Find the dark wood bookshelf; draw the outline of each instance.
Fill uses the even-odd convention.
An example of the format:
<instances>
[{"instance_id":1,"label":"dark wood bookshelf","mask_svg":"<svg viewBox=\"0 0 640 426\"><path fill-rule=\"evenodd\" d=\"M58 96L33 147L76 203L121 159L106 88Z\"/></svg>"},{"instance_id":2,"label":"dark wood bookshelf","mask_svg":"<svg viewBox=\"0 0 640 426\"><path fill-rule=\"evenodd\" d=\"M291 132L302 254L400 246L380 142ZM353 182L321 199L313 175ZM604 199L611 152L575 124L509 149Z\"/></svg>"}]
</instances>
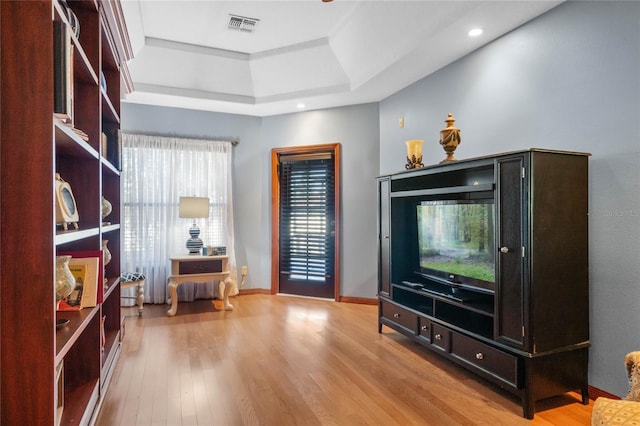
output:
<instances>
[{"instance_id":1,"label":"dark wood bookshelf","mask_svg":"<svg viewBox=\"0 0 640 426\"><path fill-rule=\"evenodd\" d=\"M3 206L0 288L0 322L2 326L0 345L0 424L74 425L90 423L106 389L106 379L118 359L121 337L120 291L119 287L121 242L120 179L119 165L106 161L102 154L102 132L117 135L120 125L121 78L125 80L124 89L131 88L125 63L132 58L119 0L75 1L41 0L25 1L0 1L1 123L0 128L2 167L0 171L0 202ZM108 284L102 303L79 311L56 311L55 288L55 257L63 252L100 251L102 239L108 239L112 258L106 269ZM71 186L79 214L78 229L65 230L55 223L54 177L57 172ZM103 195L115 206L108 218L110 225L102 225L101 199ZM67 103L58 97L70 95L69 124L62 121L56 110ZM75 35L71 27L67 6L79 21L80 35ZM69 319L68 323L57 330L56 319ZM106 75L107 89L101 88L100 75ZM67 47L70 53L59 62ZM54 26L59 37L54 44Z\"/></svg>"}]
</instances>

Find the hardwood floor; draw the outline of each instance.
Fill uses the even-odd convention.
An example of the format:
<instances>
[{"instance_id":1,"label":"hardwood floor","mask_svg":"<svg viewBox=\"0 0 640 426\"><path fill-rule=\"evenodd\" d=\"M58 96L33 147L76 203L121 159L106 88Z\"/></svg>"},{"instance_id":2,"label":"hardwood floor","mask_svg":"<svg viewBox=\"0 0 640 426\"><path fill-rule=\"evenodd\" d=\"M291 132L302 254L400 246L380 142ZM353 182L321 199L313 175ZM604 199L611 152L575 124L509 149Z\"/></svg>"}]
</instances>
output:
<instances>
[{"instance_id":1,"label":"hardwood floor","mask_svg":"<svg viewBox=\"0 0 640 426\"><path fill-rule=\"evenodd\" d=\"M180 303L176 317L166 317L166 305L145 305L144 317L136 317L136 308L122 308L128 314L122 351L97 420L96 425L432 425L588 425L593 403L582 405L578 394L572 393L538 402L534 421L523 419L518 399L435 354L386 327L378 335L376 306L266 295L243 295L232 299L235 308L233 312L218 311L222 302L203 301Z\"/></svg>"}]
</instances>

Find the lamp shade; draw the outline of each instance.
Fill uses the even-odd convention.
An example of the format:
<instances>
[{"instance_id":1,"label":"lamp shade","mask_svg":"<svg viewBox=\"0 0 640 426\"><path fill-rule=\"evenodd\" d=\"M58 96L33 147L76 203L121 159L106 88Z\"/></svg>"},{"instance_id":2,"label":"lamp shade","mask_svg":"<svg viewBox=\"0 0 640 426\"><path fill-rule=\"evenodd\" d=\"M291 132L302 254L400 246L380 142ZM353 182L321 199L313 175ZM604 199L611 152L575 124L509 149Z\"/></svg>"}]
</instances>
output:
<instances>
[{"instance_id":1,"label":"lamp shade","mask_svg":"<svg viewBox=\"0 0 640 426\"><path fill-rule=\"evenodd\" d=\"M209 218L209 197L179 197L179 218Z\"/></svg>"},{"instance_id":2,"label":"lamp shade","mask_svg":"<svg viewBox=\"0 0 640 426\"><path fill-rule=\"evenodd\" d=\"M407 150L407 156L408 158L412 158L421 159L422 155L422 148L423 140L415 139L411 140L407 140L406 142Z\"/></svg>"}]
</instances>

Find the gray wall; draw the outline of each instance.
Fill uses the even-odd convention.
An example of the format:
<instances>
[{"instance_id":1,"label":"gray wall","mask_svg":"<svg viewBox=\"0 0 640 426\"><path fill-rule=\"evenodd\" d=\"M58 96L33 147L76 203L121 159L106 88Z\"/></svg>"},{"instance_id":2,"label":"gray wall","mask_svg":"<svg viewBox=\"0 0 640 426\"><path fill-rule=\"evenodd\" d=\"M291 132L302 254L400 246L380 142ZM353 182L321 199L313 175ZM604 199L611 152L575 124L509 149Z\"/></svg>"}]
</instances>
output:
<instances>
[{"instance_id":1,"label":"gray wall","mask_svg":"<svg viewBox=\"0 0 640 426\"><path fill-rule=\"evenodd\" d=\"M379 157L379 115L378 104L369 104L261 118L256 117L124 103L122 107L122 131L206 138L227 137L237 138L241 143L233 151L234 173L233 177L235 244L237 265L248 265L249 274L244 288L270 289L271 263L271 198L271 149L276 147L299 146L340 142L342 158L342 187L341 296L374 298L376 294L376 217L375 213L376 195L375 177L378 171Z\"/></svg>"},{"instance_id":2,"label":"gray wall","mask_svg":"<svg viewBox=\"0 0 640 426\"><path fill-rule=\"evenodd\" d=\"M628 390L622 359L626 352L640 349L640 102L640 2L567 2L479 50L380 102L380 173L399 171L405 162L404 139L425 139L424 164L432 164L444 159L444 152L438 142L447 112L453 112L463 140L456 152L457 159L534 147L590 152L590 294L591 342L589 380L592 385L621 396ZM398 128L398 117L405 117L405 129Z\"/></svg>"},{"instance_id":3,"label":"gray wall","mask_svg":"<svg viewBox=\"0 0 640 426\"><path fill-rule=\"evenodd\" d=\"M268 157L271 148L340 142L341 146L342 166L341 171L342 185L341 292L341 296L375 298L377 289L377 278L376 189L375 178L378 174L379 152L379 116L378 103L346 107L269 117L264 118L262 132L262 152ZM270 207L268 197L271 187L265 176L263 182L264 202L263 211ZM270 241L263 241L263 259L270 262ZM263 265L263 275L267 277L268 265Z\"/></svg>"}]
</instances>

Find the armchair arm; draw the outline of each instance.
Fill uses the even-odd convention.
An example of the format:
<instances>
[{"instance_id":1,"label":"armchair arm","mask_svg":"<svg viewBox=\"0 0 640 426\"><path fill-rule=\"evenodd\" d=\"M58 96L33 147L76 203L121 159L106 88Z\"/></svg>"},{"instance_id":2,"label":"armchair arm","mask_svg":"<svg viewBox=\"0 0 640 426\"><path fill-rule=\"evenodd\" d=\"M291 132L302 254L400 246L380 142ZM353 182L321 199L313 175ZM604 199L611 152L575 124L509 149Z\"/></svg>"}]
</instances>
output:
<instances>
[{"instance_id":1,"label":"armchair arm","mask_svg":"<svg viewBox=\"0 0 640 426\"><path fill-rule=\"evenodd\" d=\"M629 379L630 388L629 393L622 400L636 401L640 402L640 351L636 351L628 353L625 357L625 365Z\"/></svg>"}]
</instances>

